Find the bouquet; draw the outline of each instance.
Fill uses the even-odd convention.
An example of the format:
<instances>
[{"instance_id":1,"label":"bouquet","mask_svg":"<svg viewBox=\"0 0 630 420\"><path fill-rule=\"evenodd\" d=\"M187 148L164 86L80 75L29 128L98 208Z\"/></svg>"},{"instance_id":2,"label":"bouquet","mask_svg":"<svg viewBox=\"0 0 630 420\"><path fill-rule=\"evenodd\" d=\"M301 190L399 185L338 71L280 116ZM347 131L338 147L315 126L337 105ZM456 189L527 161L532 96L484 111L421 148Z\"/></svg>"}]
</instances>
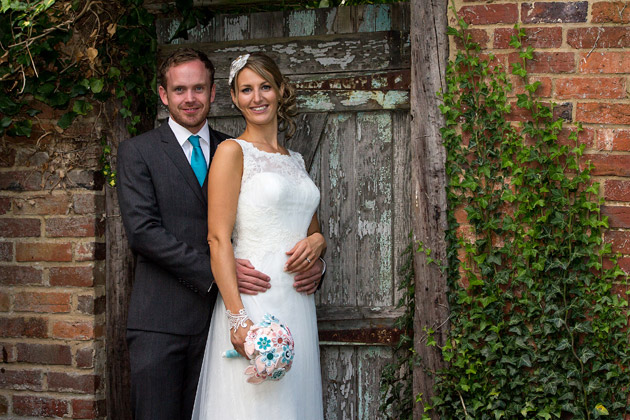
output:
<instances>
[{"instance_id":1,"label":"bouquet","mask_svg":"<svg viewBox=\"0 0 630 420\"><path fill-rule=\"evenodd\" d=\"M244 373L248 376L247 383L258 384L266 380L279 380L290 370L294 356L294 341L290 330L275 317L269 314L265 314L261 322L251 327L247 335L244 345L245 351L250 360L250 365L246 368ZM240 356L234 349L224 352L224 357L231 358Z\"/></svg>"}]
</instances>

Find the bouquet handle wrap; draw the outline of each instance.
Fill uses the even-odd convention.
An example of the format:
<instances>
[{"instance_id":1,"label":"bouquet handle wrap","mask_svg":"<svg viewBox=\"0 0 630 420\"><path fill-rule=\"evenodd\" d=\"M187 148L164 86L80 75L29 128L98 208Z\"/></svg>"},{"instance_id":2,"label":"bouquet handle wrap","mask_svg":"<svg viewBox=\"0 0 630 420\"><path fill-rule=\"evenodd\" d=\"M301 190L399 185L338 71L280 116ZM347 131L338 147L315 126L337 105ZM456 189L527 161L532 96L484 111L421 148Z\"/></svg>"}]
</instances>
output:
<instances>
[{"instance_id":1,"label":"bouquet handle wrap","mask_svg":"<svg viewBox=\"0 0 630 420\"><path fill-rule=\"evenodd\" d=\"M243 357L234 349L228 349L230 350L226 350L222 355L224 358L228 358L229 359Z\"/></svg>"}]
</instances>

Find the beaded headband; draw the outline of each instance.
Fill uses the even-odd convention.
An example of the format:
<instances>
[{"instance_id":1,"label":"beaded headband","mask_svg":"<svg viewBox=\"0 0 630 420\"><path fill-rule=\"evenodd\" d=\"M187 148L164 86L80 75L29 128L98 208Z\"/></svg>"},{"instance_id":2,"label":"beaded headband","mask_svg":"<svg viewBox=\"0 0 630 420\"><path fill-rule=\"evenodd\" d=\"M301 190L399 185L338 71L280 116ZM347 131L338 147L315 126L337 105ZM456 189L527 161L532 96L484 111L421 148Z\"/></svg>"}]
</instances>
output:
<instances>
[{"instance_id":1,"label":"beaded headband","mask_svg":"<svg viewBox=\"0 0 630 420\"><path fill-rule=\"evenodd\" d=\"M230 86L231 85L238 72L244 67L247 62L247 61L250 56L250 54L246 54L240 56L234 60L231 64L228 82Z\"/></svg>"}]
</instances>

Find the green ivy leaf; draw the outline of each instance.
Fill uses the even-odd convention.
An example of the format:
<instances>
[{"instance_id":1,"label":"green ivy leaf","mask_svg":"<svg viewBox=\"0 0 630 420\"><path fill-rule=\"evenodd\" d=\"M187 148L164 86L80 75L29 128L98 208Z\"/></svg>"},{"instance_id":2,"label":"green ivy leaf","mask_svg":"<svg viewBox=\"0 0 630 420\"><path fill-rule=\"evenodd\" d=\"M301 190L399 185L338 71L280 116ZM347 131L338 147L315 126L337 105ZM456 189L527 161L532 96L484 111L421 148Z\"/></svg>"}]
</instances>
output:
<instances>
[{"instance_id":1,"label":"green ivy leaf","mask_svg":"<svg viewBox=\"0 0 630 420\"><path fill-rule=\"evenodd\" d=\"M70 97L74 98L78 96L82 96L87 95L89 91L87 87L83 84L77 84L72 87L70 94Z\"/></svg>"},{"instance_id":2,"label":"green ivy leaf","mask_svg":"<svg viewBox=\"0 0 630 420\"><path fill-rule=\"evenodd\" d=\"M67 129L72 123L76 117L77 116L76 112L71 111L64 114L60 118L57 123L58 126L63 129Z\"/></svg>"},{"instance_id":3,"label":"green ivy leaf","mask_svg":"<svg viewBox=\"0 0 630 420\"><path fill-rule=\"evenodd\" d=\"M93 109L93 105L87 101L85 100L76 100L73 105L73 112L79 115L86 115Z\"/></svg>"},{"instance_id":4,"label":"green ivy leaf","mask_svg":"<svg viewBox=\"0 0 630 420\"><path fill-rule=\"evenodd\" d=\"M69 95L63 92L56 91L49 95L45 97L42 101L53 107L58 107L56 108L62 107L68 104L70 97Z\"/></svg>"},{"instance_id":5,"label":"green ivy leaf","mask_svg":"<svg viewBox=\"0 0 630 420\"><path fill-rule=\"evenodd\" d=\"M116 67L110 67L110 68L108 71L108 77L110 77L112 79L119 79L121 75L121 71Z\"/></svg>"},{"instance_id":6,"label":"green ivy leaf","mask_svg":"<svg viewBox=\"0 0 630 420\"><path fill-rule=\"evenodd\" d=\"M580 360L584 363L587 363L591 358L595 357L595 353L589 348L583 348L581 352L579 358L580 356Z\"/></svg>"},{"instance_id":7,"label":"green ivy leaf","mask_svg":"<svg viewBox=\"0 0 630 420\"><path fill-rule=\"evenodd\" d=\"M0 110L2 114L9 115L15 115L19 110L20 109L20 105L14 102L6 95L0 95Z\"/></svg>"},{"instance_id":8,"label":"green ivy leaf","mask_svg":"<svg viewBox=\"0 0 630 420\"><path fill-rule=\"evenodd\" d=\"M10 117L5 116L0 119L0 128L5 129L11 125L13 121Z\"/></svg>"},{"instance_id":9,"label":"green ivy leaf","mask_svg":"<svg viewBox=\"0 0 630 420\"><path fill-rule=\"evenodd\" d=\"M104 86L104 80L100 78L94 78L90 79L90 86L91 90L95 93L99 93L103 90Z\"/></svg>"},{"instance_id":10,"label":"green ivy leaf","mask_svg":"<svg viewBox=\"0 0 630 420\"><path fill-rule=\"evenodd\" d=\"M41 94L42 95L48 95L55 91L55 85L51 83L44 83L37 88L37 93Z\"/></svg>"},{"instance_id":11,"label":"green ivy leaf","mask_svg":"<svg viewBox=\"0 0 630 420\"><path fill-rule=\"evenodd\" d=\"M10 129L10 134L14 136L18 136L29 137L31 136L32 128L32 120L21 120L19 121L14 121L13 125Z\"/></svg>"}]
</instances>

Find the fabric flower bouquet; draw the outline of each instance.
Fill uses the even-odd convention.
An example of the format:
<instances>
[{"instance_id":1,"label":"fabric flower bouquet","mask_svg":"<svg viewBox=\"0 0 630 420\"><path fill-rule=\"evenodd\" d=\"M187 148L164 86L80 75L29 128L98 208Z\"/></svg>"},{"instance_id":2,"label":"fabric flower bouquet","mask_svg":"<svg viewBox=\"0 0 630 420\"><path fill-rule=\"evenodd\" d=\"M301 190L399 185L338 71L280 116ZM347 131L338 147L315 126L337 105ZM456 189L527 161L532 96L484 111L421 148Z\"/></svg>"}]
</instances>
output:
<instances>
[{"instance_id":1,"label":"fabric flower bouquet","mask_svg":"<svg viewBox=\"0 0 630 420\"><path fill-rule=\"evenodd\" d=\"M250 362L244 373L248 376L247 383L258 384L268 380L280 380L291 368L294 356L294 341L289 328L272 315L266 313L261 322L252 326L248 333L244 344L244 348ZM240 356L233 348L223 353L226 358L235 358Z\"/></svg>"}]
</instances>

